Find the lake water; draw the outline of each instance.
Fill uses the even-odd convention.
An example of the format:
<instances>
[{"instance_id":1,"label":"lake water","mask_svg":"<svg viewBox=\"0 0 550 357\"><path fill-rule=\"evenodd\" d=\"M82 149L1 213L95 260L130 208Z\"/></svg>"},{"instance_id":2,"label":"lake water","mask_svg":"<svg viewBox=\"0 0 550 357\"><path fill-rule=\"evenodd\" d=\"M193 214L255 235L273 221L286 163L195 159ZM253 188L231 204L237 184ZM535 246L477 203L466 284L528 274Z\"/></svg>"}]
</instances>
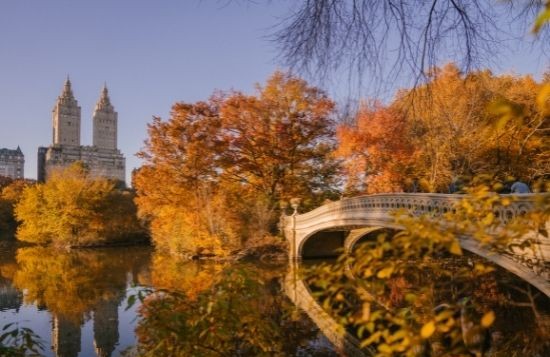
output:
<instances>
[{"instance_id":1,"label":"lake water","mask_svg":"<svg viewBox=\"0 0 550 357\"><path fill-rule=\"evenodd\" d=\"M139 343L149 347L151 337L173 327L170 323L160 329L157 321L148 321L147 325L138 326L141 320L137 311L153 311L168 322L174 314L172 308L189 317L189 321L207 316L200 306L204 299L205 292L212 291L214 286L226 284L223 288L216 288L213 310L210 315L216 320L196 321L195 333L181 334L179 342L183 350L196 343L196 338L207 344L204 348L214 348L231 353L232 349L253 353L266 344L271 344L275 355L330 356L335 355L329 343L304 313L295 308L282 291L281 283L286 270L285 265L247 264L224 265L215 263L179 262L154 252L149 247L128 247L61 252L43 248L28 247L19 249L3 246L0 253L0 327L15 321L22 327L29 327L42 339L44 356L109 356L130 355L133 347ZM145 297L142 304L138 295L150 288L180 292L179 300L167 310L155 305L154 296ZM211 338L205 342L201 328L217 325L220 331L206 331ZM128 309L129 296L136 296L136 302ZM191 311L182 311L180 305L197 308ZM249 336L238 336L239 331L249 332ZM209 355L206 349L195 355ZM228 301L234 305L224 307ZM187 328L179 324L178 328Z\"/></svg>"},{"instance_id":2,"label":"lake water","mask_svg":"<svg viewBox=\"0 0 550 357\"><path fill-rule=\"evenodd\" d=\"M39 336L44 347L41 355L66 357L131 356L139 345L144 351L160 348L150 356L208 356L212 355L241 356L333 356L337 355L329 340L316 325L321 317L306 313L294 305L306 306L311 303L294 281L289 281L290 271L285 263L239 263L227 264L210 262L180 261L155 252L150 247L131 247L61 251L38 247L18 247L4 244L0 249L0 328L11 323L30 328ZM522 353L527 347L548 345L549 330L544 330L550 320L548 298L534 312L530 306L492 306L499 314L497 328L506 339L505 356L538 356ZM543 326L533 321L533 312L543 318ZM505 279L514 279L511 275L501 272ZM159 341L166 341L166 345L159 345Z\"/></svg>"}]
</instances>

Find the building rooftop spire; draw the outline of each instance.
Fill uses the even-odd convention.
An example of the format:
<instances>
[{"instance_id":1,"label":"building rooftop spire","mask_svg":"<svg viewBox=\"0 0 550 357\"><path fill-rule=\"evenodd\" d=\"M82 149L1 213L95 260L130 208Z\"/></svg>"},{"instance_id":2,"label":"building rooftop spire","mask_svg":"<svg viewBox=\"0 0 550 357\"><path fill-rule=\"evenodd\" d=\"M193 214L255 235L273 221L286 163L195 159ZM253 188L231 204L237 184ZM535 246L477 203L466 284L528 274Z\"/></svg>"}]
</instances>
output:
<instances>
[{"instance_id":1,"label":"building rooftop spire","mask_svg":"<svg viewBox=\"0 0 550 357\"><path fill-rule=\"evenodd\" d=\"M58 98L57 103L59 104L76 106L77 104L76 100L73 93L72 88L71 82L69 76L67 75L62 92Z\"/></svg>"},{"instance_id":2,"label":"building rooftop spire","mask_svg":"<svg viewBox=\"0 0 550 357\"><path fill-rule=\"evenodd\" d=\"M64 85L64 89L62 95L63 96L68 97L72 97L73 95L71 86L71 82L69 76L68 74Z\"/></svg>"},{"instance_id":3,"label":"building rooftop spire","mask_svg":"<svg viewBox=\"0 0 550 357\"><path fill-rule=\"evenodd\" d=\"M100 110L107 111L112 111L113 107L110 101L110 99L106 82L104 82L104 83L100 97L96 105L95 109L96 111Z\"/></svg>"},{"instance_id":4,"label":"building rooftop spire","mask_svg":"<svg viewBox=\"0 0 550 357\"><path fill-rule=\"evenodd\" d=\"M102 100L104 98L108 100L109 100L108 91L107 85L105 81L104 84L102 91L102 98L101 96Z\"/></svg>"}]
</instances>

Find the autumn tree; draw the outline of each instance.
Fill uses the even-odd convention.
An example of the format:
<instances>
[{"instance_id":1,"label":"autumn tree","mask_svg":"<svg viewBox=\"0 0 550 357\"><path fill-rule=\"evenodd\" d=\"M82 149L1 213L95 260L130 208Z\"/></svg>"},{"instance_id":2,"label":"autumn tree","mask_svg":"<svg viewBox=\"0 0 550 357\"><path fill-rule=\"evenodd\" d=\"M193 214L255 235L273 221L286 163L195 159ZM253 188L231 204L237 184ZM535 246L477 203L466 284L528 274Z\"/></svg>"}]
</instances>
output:
<instances>
[{"instance_id":1,"label":"autumn tree","mask_svg":"<svg viewBox=\"0 0 550 357\"><path fill-rule=\"evenodd\" d=\"M46 183L30 186L24 189L21 199L15 207L16 219L21 222L16 235L19 240L35 243L48 244L65 247L95 245L138 237L143 239L143 230L140 226L136 216L136 210L132 202L133 198L130 194L120 192L114 189L114 183L102 178L93 178L89 176L87 170L83 165L76 163L67 168L54 171Z\"/></svg>"},{"instance_id":2,"label":"autumn tree","mask_svg":"<svg viewBox=\"0 0 550 357\"><path fill-rule=\"evenodd\" d=\"M503 183L507 180L519 179L532 183L546 176L550 167L548 152L548 127L549 123L546 82L537 82L531 76L495 75L488 71L480 71L462 74L455 65L450 64L436 69L429 84L398 92L394 100L386 106L376 105L371 108L362 108L353 123L340 125L338 131L339 147L336 153L345 160L347 173L356 190L360 192L382 192L412 190L435 192L449 192L450 183L469 180L475 176L486 175L491 180ZM502 184L494 189L503 189Z\"/></svg>"},{"instance_id":3,"label":"autumn tree","mask_svg":"<svg viewBox=\"0 0 550 357\"><path fill-rule=\"evenodd\" d=\"M404 229L396 234L383 234L366 237L363 245L349 255L343 255L336 264L315 269L308 279L324 304L349 330L357 333L363 347L369 347L371 353L378 356L461 355L510 355L509 347L518 342L521 346L521 354L548 354L548 323L544 315L548 308L548 298L527 284L521 287L507 285L508 279L495 279L493 266L470 255L459 263L464 254L459 239L467 235L494 254L508 254L521 241L521 249L537 251L531 244L548 239L549 195L541 195L532 211L506 222L495 216L495 208L510 206L511 198L490 192L496 187L478 187L465 190L468 195L447 214L432 213L413 218L408 212L396 212L396 223ZM547 144L549 89L547 83L539 83L528 77L494 76L489 72L476 72L465 75L451 65L430 77L431 85L399 93L398 99L387 106L406 115L406 130L417 153L417 161L413 164L427 191L443 190L453 175L463 173L474 174L485 173L495 177L509 174L535 176L548 171ZM527 330L510 333L503 339L494 338L509 327L499 321L498 309L518 311L524 308L522 312L535 317ZM376 138L365 136L366 143L355 144L359 130L351 126L347 145L368 148L377 143ZM540 253L531 263L541 277L546 273L544 254ZM550 5L547 5L535 27L550 19ZM326 1L319 4L338 7L338 2ZM317 2L307 2L307 6L315 6ZM323 14L319 11L302 16Z\"/></svg>"},{"instance_id":4,"label":"autumn tree","mask_svg":"<svg viewBox=\"0 0 550 357\"><path fill-rule=\"evenodd\" d=\"M419 179L425 181L424 190L446 192L450 182L461 176L489 175L494 178L503 180L508 176L531 181L550 164L543 153L547 151L547 136L548 118L543 107L537 105L537 96L544 84L535 81L529 76L522 77L509 75L496 76L488 71L482 71L463 74L454 65L449 65L438 70L430 84L407 92L402 92L394 104L406 111L410 125L409 137L419 154L416 166ZM501 110L509 110L507 115L502 115ZM500 103L508 103L508 107L503 107ZM513 113L523 112L521 116Z\"/></svg>"},{"instance_id":5,"label":"autumn tree","mask_svg":"<svg viewBox=\"0 0 550 357\"><path fill-rule=\"evenodd\" d=\"M149 220L153 236L157 245L173 252L223 254L242 246L243 241L254 235L261 236L274 232L279 201L298 195L311 198L309 205L315 205L334 192L336 162L329 156L334 147L332 117L333 103L318 89L308 86L306 82L289 74L277 72L269 79L264 87L258 86L256 95L246 95L240 92L218 93L205 102L175 104L169 121L155 118L149 126L149 139L140 155L147 162L136 174L135 183L138 193L137 202L142 216Z\"/></svg>"},{"instance_id":6,"label":"autumn tree","mask_svg":"<svg viewBox=\"0 0 550 357\"><path fill-rule=\"evenodd\" d=\"M228 143L227 149L221 157L221 165L225 169L221 179L232 180L247 184L252 190L266 197L271 207L281 199L288 199L294 196L319 197L333 189L336 165L328 158L333 146L333 127L330 117L334 104L319 89L308 86L305 81L281 72L276 72L267 82L265 87L258 87L258 93L254 96L247 96L241 93L231 93L220 108L222 122L223 140Z\"/></svg>"},{"instance_id":7,"label":"autumn tree","mask_svg":"<svg viewBox=\"0 0 550 357\"><path fill-rule=\"evenodd\" d=\"M208 102L199 102L194 104L178 103L172 108L171 119L165 122L158 118L154 118L153 123L149 124L149 138L146 143L146 149L139 154L147 162L134 174L134 184L138 194L136 200L140 216L148 221L154 242L158 248L181 254L221 254L238 245L240 238L235 235L233 226L225 213L220 211L225 204L225 197L219 192L218 187L220 169L217 163L219 154L224 151L224 145L220 137L219 99L213 98Z\"/></svg>"},{"instance_id":8,"label":"autumn tree","mask_svg":"<svg viewBox=\"0 0 550 357\"><path fill-rule=\"evenodd\" d=\"M0 188L0 239L14 239L17 226L17 222L14 213L14 207L19 200L24 189L31 184L28 180L12 180L6 181L6 185L2 188Z\"/></svg>"},{"instance_id":9,"label":"autumn tree","mask_svg":"<svg viewBox=\"0 0 550 357\"><path fill-rule=\"evenodd\" d=\"M391 107L385 107L378 102L371 105L365 104L360 110L353 124L342 124L338 127L337 134L339 145L335 155L344 159L344 165L348 180L347 185L347 194L359 193L396 192L402 191L412 184L406 180L411 177L415 151L410 141L407 124L406 117L403 113Z\"/></svg>"}]
</instances>

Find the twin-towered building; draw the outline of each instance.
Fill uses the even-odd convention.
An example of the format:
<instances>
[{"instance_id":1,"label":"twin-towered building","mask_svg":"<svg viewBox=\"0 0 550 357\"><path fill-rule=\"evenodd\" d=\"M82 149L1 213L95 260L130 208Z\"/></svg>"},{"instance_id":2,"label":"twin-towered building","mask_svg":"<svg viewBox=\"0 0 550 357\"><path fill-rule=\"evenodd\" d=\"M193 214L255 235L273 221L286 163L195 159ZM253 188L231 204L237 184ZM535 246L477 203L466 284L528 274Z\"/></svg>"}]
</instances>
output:
<instances>
[{"instance_id":1,"label":"twin-towered building","mask_svg":"<svg viewBox=\"0 0 550 357\"><path fill-rule=\"evenodd\" d=\"M73 94L70 80L67 78L62 93L58 98L52 112L53 139L51 147L38 147L38 180L44 183L52 169L67 166L77 161L83 162L89 169L92 177L104 177L125 182L125 158L117 147L117 127L118 115L110 101L107 88L104 86L92 116L93 124L93 146L84 146L80 145L81 109Z\"/></svg>"}]
</instances>

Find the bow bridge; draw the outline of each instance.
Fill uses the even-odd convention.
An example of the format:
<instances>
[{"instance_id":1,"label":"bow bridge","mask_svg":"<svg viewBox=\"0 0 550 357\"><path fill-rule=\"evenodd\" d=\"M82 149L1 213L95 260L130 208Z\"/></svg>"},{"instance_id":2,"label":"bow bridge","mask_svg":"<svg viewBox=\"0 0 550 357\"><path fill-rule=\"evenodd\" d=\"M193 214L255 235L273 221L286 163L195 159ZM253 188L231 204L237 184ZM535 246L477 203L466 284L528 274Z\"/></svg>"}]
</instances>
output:
<instances>
[{"instance_id":1,"label":"bow bridge","mask_svg":"<svg viewBox=\"0 0 550 357\"><path fill-rule=\"evenodd\" d=\"M393 213L400 209L417 216L428 214L435 219L447 212L453 212L457 203L466 196L462 195L398 193L400 194L382 194L354 197L330 203L304 214L297 214L297 205L293 206L294 214L281 216L281 226L290 248L289 256L291 260L309 258L335 256L338 249L349 251L362 239L368 239L370 234L383 229L398 230L403 229L396 223ZM462 248L485 258L517 275L550 296L550 259L550 239L532 231L522 239L536 242L527 249L513 249L522 243L518 242L505 251L496 252L467 235L459 237ZM495 215L502 221L507 221L532 209L538 194L507 195L513 199L511 205L495 207ZM550 232L550 222L546 222L546 230Z\"/></svg>"}]
</instances>

